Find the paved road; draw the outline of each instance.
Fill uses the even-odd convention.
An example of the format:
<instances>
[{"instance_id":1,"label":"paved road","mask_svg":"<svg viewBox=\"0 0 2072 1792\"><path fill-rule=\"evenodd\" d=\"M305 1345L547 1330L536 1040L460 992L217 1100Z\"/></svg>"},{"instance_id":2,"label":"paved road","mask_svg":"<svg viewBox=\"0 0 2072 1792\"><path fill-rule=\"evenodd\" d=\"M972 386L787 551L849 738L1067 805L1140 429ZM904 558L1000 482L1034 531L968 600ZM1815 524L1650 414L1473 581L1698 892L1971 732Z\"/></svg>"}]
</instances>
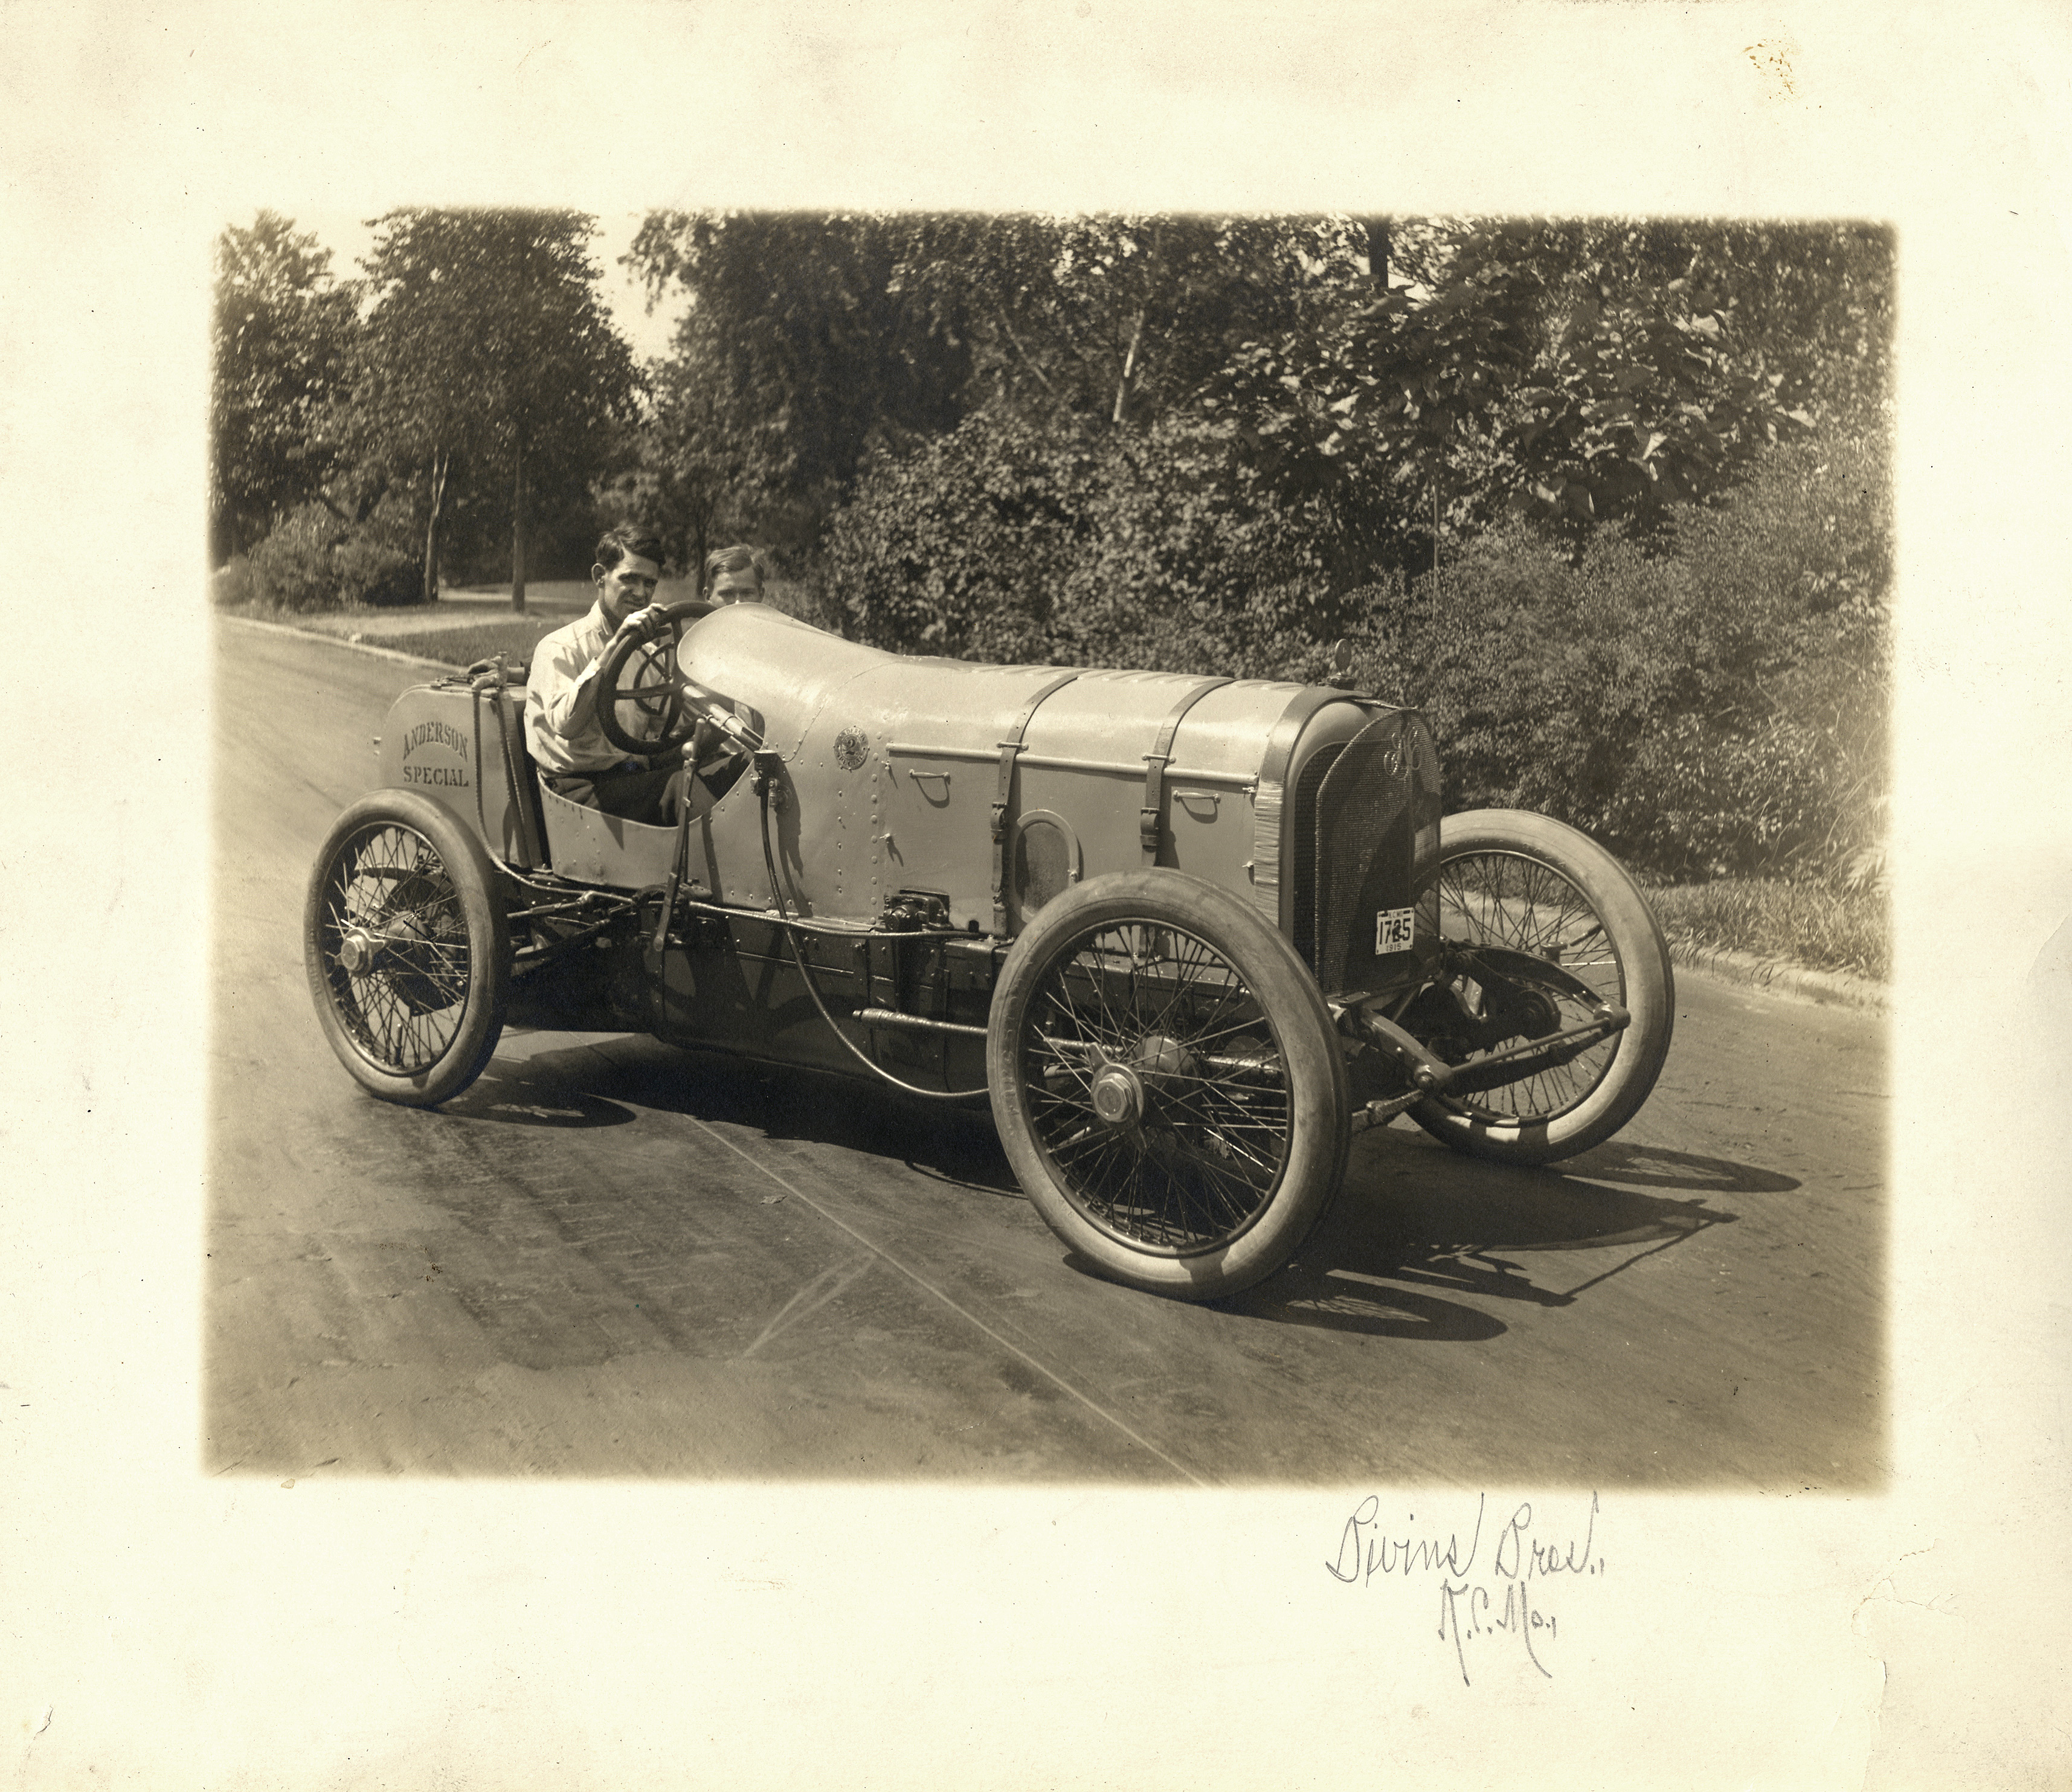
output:
<instances>
[{"instance_id":1,"label":"paved road","mask_svg":"<svg viewBox=\"0 0 2072 1792\"><path fill-rule=\"evenodd\" d=\"M1685 976L1672 1058L1650 1106L1618 1140L1554 1172L1499 1169L1457 1157L1403 1123L1359 1141L1343 1197L1299 1263L1241 1299L1207 1309L1162 1301L1083 1274L1018 1194L989 1126L826 1079L697 1058L638 1037L511 1033L480 1083L438 1114L387 1107L362 1095L323 1045L302 977L298 912L307 868L335 812L374 781L370 739L411 668L330 643L223 623L218 654L214 1071L204 1420L211 1469L273 1477L372 1473L1260 1483L1415 1481L1720 1490L1873 1489L1882 1482L1885 1441L1885 1045L1883 1019Z\"/></svg>"}]
</instances>

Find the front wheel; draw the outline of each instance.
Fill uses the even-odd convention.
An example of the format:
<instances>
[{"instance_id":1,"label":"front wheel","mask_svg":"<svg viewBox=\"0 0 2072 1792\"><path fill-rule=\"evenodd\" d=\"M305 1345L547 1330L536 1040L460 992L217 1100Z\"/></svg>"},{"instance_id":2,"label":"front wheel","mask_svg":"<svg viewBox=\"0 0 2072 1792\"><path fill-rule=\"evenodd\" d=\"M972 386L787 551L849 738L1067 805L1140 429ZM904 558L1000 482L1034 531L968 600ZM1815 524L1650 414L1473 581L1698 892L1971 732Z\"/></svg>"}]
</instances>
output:
<instances>
[{"instance_id":1,"label":"front wheel","mask_svg":"<svg viewBox=\"0 0 2072 1792\"><path fill-rule=\"evenodd\" d=\"M382 791L361 799L341 816L320 850L307 892L304 921L306 969L320 1022L339 1061L371 1093L387 1101L427 1108L454 1097L471 1084L488 1062L504 1027L513 957L506 913L494 887L492 868L479 839L436 800L410 791Z\"/></svg>"},{"instance_id":2,"label":"front wheel","mask_svg":"<svg viewBox=\"0 0 2072 1792\"><path fill-rule=\"evenodd\" d=\"M1457 981L1415 1030L1440 1055L1458 1064L1529 1039L1588 1025L1598 1004L1618 1004L1631 1016L1627 1027L1566 1060L1471 1096L1429 1098L1411 1111L1420 1126L1453 1148L1494 1161L1531 1165L1568 1158L1611 1137L1636 1113L1651 1093L1669 1050L1674 1021L1674 976L1662 930L1638 889L1616 859L1584 835L1551 818L1525 812L1478 810L1442 820L1437 878L1441 937L1460 945L1495 947L1547 963L1564 976Z\"/></svg>"},{"instance_id":3,"label":"front wheel","mask_svg":"<svg viewBox=\"0 0 2072 1792\"><path fill-rule=\"evenodd\" d=\"M1195 1301L1233 1294L1281 1268L1328 1209L1344 1173L1348 1142L1346 1075L1342 1048L1314 980L1284 938L1232 894L1173 871L1096 877L1049 902L1009 951L994 995L987 1054L994 1114L1011 1165L1038 1210L1065 1243L1108 1276L1140 1289Z\"/></svg>"}]
</instances>

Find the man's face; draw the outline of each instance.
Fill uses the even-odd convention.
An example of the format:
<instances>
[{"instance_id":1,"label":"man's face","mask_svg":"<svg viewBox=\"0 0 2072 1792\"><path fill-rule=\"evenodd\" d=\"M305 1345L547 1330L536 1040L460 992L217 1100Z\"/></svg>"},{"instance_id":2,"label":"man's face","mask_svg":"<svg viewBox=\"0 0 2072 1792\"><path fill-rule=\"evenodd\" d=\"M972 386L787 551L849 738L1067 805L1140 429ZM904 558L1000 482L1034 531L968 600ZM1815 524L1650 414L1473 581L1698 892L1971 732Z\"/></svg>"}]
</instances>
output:
<instances>
[{"instance_id":1,"label":"man's face","mask_svg":"<svg viewBox=\"0 0 2072 1792\"><path fill-rule=\"evenodd\" d=\"M754 573L751 569L723 572L717 575L713 586L711 601L720 605L739 602L760 602L762 593Z\"/></svg>"},{"instance_id":2,"label":"man's face","mask_svg":"<svg viewBox=\"0 0 2072 1792\"><path fill-rule=\"evenodd\" d=\"M593 565L593 580L598 588L599 598L606 622L615 628L635 610L646 606L652 599L661 572L655 561L635 554L623 557L617 566L607 571L602 565Z\"/></svg>"}]
</instances>

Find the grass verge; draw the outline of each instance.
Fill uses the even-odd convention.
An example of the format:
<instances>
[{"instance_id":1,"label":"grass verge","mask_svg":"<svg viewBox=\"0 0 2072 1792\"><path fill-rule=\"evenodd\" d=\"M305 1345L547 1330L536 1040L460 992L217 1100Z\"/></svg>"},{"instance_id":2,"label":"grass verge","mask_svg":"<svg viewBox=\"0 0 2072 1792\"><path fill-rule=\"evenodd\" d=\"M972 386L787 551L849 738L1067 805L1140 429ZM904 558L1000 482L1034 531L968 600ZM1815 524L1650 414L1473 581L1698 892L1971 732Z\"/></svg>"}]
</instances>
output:
<instances>
[{"instance_id":1,"label":"grass verge","mask_svg":"<svg viewBox=\"0 0 2072 1792\"><path fill-rule=\"evenodd\" d=\"M574 619L565 613L520 616L508 614L435 619L424 610L346 610L309 614L282 613L249 606L220 609L219 614L269 623L362 644L388 648L461 668L501 651L515 664L527 663L538 639Z\"/></svg>"},{"instance_id":2,"label":"grass verge","mask_svg":"<svg viewBox=\"0 0 2072 1792\"><path fill-rule=\"evenodd\" d=\"M448 629L385 633L375 627L356 631L350 638L462 668L502 651L514 665L528 663L538 639L565 624L568 619L549 617L531 619L512 618L498 621L458 625Z\"/></svg>"},{"instance_id":3,"label":"grass verge","mask_svg":"<svg viewBox=\"0 0 2072 1792\"><path fill-rule=\"evenodd\" d=\"M1849 888L1812 881L1721 878L1703 884L1647 887L1646 894L1671 943L1737 951L1762 959L1885 980L1889 977L1891 952L1889 902L1884 892L1872 886Z\"/></svg>"}]
</instances>

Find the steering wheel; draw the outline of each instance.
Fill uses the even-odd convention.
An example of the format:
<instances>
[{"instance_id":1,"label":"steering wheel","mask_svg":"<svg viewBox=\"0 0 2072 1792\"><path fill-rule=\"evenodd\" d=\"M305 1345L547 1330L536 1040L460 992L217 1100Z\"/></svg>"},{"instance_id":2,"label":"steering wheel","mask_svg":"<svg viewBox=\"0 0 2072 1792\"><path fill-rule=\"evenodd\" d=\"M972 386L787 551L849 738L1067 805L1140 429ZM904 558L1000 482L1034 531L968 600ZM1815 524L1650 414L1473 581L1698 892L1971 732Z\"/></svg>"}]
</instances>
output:
<instances>
[{"instance_id":1,"label":"steering wheel","mask_svg":"<svg viewBox=\"0 0 2072 1792\"><path fill-rule=\"evenodd\" d=\"M690 741L702 716L685 699L683 680L677 664L676 624L708 614L715 606L700 599L686 598L654 607L648 625L608 644L597 676L597 717L602 733L613 748L631 755L654 756ZM620 705L628 705L651 733L643 738L621 725Z\"/></svg>"}]
</instances>

